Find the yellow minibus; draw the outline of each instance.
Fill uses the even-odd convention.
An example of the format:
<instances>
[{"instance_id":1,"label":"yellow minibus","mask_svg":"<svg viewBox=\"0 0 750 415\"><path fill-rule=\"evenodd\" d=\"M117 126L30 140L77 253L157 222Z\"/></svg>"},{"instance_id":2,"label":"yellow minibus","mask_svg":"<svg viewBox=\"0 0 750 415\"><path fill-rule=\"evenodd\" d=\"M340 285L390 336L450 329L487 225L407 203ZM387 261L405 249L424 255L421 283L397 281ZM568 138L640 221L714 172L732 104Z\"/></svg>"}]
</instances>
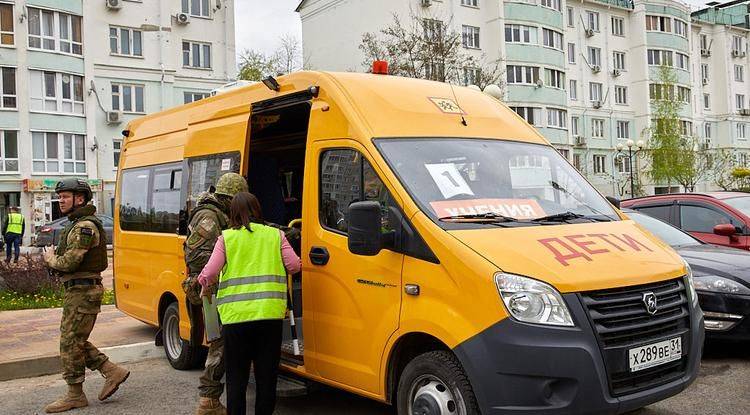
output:
<instances>
[{"instance_id":1,"label":"yellow minibus","mask_svg":"<svg viewBox=\"0 0 750 415\"><path fill-rule=\"evenodd\" d=\"M135 120L126 127L117 181L114 245L114 271L117 308L160 329L158 337L171 364L180 370L202 365L204 338L201 313L188 305L179 283L186 277L182 246L189 214L201 192L209 191L222 173L240 172L261 201L265 220L281 224L301 223L302 274L293 277L291 291L302 351L295 354L288 334L281 349L283 371L396 406L398 414L623 413L679 393L696 378L703 341L703 322L688 265L665 244L619 212L616 201L603 198L533 127L496 99L479 91L443 83L372 74L300 72L240 88Z\"/></svg>"}]
</instances>

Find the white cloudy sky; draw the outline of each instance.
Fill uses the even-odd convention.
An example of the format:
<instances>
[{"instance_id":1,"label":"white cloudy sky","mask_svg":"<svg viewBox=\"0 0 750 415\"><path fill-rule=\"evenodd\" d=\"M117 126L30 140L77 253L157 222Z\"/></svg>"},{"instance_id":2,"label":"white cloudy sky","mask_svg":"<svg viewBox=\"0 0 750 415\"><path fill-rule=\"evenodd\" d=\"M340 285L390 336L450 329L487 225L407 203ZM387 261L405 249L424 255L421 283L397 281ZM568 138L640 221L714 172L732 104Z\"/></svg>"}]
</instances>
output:
<instances>
[{"instance_id":1,"label":"white cloudy sky","mask_svg":"<svg viewBox=\"0 0 750 415\"><path fill-rule=\"evenodd\" d=\"M235 23L237 52L240 53L244 49L253 49L270 54L277 48L279 37L288 34L301 38L301 25L298 13L294 11L301 0L235 0L236 19ZM700 8L710 0L684 0L695 9Z\"/></svg>"}]
</instances>

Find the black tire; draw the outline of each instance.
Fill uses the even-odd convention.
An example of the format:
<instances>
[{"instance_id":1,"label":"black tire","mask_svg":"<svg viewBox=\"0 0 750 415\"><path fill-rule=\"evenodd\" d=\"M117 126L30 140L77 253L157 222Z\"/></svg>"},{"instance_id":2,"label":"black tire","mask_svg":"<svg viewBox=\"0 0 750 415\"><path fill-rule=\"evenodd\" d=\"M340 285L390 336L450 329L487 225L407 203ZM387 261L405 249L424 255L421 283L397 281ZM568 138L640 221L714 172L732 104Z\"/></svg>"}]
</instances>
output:
<instances>
[{"instance_id":1,"label":"black tire","mask_svg":"<svg viewBox=\"0 0 750 415\"><path fill-rule=\"evenodd\" d=\"M481 414L478 403L468 378L456 356L448 351L432 351L420 355L411 360L402 371L397 388L397 415L477 415Z\"/></svg>"},{"instance_id":2,"label":"black tire","mask_svg":"<svg viewBox=\"0 0 750 415\"><path fill-rule=\"evenodd\" d=\"M179 323L180 321L178 303L173 301L165 310L161 325L165 355L173 368L180 370L187 370L202 367L205 359L205 350L201 345L195 346L188 341L181 339L179 335Z\"/></svg>"}]
</instances>

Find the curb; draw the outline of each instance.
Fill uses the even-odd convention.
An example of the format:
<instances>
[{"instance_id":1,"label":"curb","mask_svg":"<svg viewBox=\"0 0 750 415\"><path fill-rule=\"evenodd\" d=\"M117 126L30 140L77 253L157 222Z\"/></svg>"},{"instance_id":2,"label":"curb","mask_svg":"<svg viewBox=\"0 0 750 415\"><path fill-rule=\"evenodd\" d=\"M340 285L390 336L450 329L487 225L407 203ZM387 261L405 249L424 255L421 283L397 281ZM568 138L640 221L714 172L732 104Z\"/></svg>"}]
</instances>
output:
<instances>
[{"instance_id":1,"label":"curb","mask_svg":"<svg viewBox=\"0 0 750 415\"><path fill-rule=\"evenodd\" d=\"M61 364L59 355L54 355L0 363L0 381L3 381L47 375L61 373ZM161 347L155 346L153 341L140 343L116 346L101 348L100 350L110 358L113 362L120 363L138 362L139 361L163 357L164 353Z\"/></svg>"}]
</instances>

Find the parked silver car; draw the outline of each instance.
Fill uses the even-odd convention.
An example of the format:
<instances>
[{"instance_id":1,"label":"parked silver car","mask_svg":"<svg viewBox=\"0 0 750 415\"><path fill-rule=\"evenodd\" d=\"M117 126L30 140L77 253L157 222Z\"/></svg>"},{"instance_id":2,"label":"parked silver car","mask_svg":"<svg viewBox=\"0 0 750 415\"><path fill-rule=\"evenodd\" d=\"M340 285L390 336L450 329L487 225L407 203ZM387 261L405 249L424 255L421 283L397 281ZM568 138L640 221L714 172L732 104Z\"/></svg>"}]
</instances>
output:
<instances>
[{"instance_id":1,"label":"parked silver car","mask_svg":"<svg viewBox=\"0 0 750 415\"><path fill-rule=\"evenodd\" d=\"M60 236L64 227L69 223L67 217L63 217L41 226L37 232L37 236L34 245L42 247L40 246L58 245ZM100 219L103 225L106 235L107 245L112 244L113 236L113 218L109 216L96 214L96 217Z\"/></svg>"}]
</instances>

